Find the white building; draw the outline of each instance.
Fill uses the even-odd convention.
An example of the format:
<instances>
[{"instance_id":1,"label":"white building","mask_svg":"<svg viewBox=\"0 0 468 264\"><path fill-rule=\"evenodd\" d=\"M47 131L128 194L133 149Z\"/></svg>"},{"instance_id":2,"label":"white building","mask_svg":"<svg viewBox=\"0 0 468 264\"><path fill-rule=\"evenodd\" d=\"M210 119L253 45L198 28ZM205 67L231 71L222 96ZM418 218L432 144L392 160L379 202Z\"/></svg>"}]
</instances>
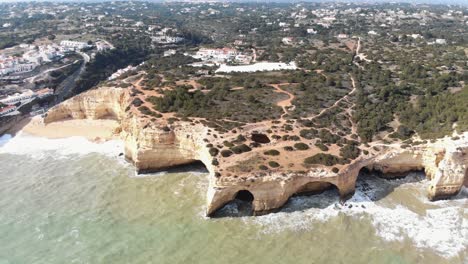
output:
<instances>
[{"instance_id":1,"label":"white building","mask_svg":"<svg viewBox=\"0 0 468 264\"><path fill-rule=\"evenodd\" d=\"M0 108L0 116L2 116L12 113L16 111L17 107L12 105L7 105L9 106L1 107Z\"/></svg>"},{"instance_id":2,"label":"white building","mask_svg":"<svg viewBox=\"0 0 468 264\"><path fill-rule=\"evenodd\" d=\"M414 39L421 39L424 37L422 35L418 34L412 34L408 36L412 37Z\"/></svg>"},{"instance_id":3,"label":"white building","mask_svg":"<svg viewBox=\"0 0 468 264\"><path fill-rule=\"evenodd\" d=\"M118 70L109 77L108 80L113 80L118 78L123 74L129 71L136 70L137 67L135 67L130 65L125 68L121 69Z\"/></svg>"},{"instance_id":4,"label":"white building","mask_svg":"<svg viewBox=\"0 0 468 264\"><path fill-rule=\"evenodd\" d=\"M349 37L347 34L338 34L337 37L339 39L345 39Z\"/></svg>"},{"instance_id":5,"label":"white building","mask_svg":"<svg viewBox=\"0 0 468 264\"><path fill-rule=\"evenodd\" d=\"M156 36L152 37L152 41L157 42L155 43L166 44L171 44L178 43L184 40L184 38L175 36L171 36L163 35L161 36Z\"/></svg>"},{"instance_id":6,"label":"white building","mask_svg":"<svg viewBox=\"0 0 468 264\"><path fill-rule=\"evenodd\" d=\"M96 47L99 52L108 50L113 49L115 48L109 43L105 41L97 41L96 43Z\"/></svg>"},{"instance_id":7,"label":"white building","mask_svg":"<svg viewBox=\"0 0 468 264\"><path fill-rule=\"evenodd\" d=\"M36 97L36 94L30 90L27 91L22 93L21 94L17 93L0 100L0 103L7 104L15 104L22 101L31 99Z\"/></svg>"},{"instance_id":8,"label":"white building","mask_svg":"<svg viewBox=\"0 0 468 264\"><path fill-rule=\"evenodd\" d=\"M229 48L216 49L212 49L202 48L192 57L197 58L204 60L221 61L223 61L234 60L236 56L238 54L237 50Z\"/></svg>"},{"instance_id":9,"label":"white building","mask_svg":"<svg viewBox=\"0 0 468 264\"><path fill-rule=\"evenodd\" d=\"M79 49L77 50L83 49L91 46L84 42L73 41L67 40L63 40L65 41L61 41L60 45L63 47L75 49Z\"/></svg>"},{"instance_id":10,"label":"white building","mask_svg":"<svg viewBox=\"0 0 468 264\"><path fill-rule=\"evenodd\" d=\"M8 56L10 57L0 57L0 75L6 75L12 73L16 73L27 72L32 70L39 65L36 63L32 63L21 58L16 57L12 57Z\"/></svg>"},{"instance_id":11,"label":"white building","mask_svg":"<svg viewBox=\"0 0 468 264\"><path fill-rule=\"evenodd\" d=\"M310 34L317 34L317 31L312 28L308 28L310 29L307 29L307 33Z\"/></svg>"},{"instance_id":12,"label":"white building","mask_svg":"<svg viewBox=\"0 0 468 264\"><path fill-rule=\"evenodd\" d=\"M288 45L292 45L294 41L295 40L291 37L286 37L282 38L282 40L283 44Z\"/></svg>"},{"instance_id":13,"label":"white building","mask_svg":"<svg viewBox=\"0 0 468 264\"><path fill-rule=\"evenodd\" d=\"M435 42L436 44L445 45L447 43L445 39L436 39Z\"/></svg>"},{"instance_id":14,"label":"white building","mask_svg":"<svg viewBox=\"0 0 468 264\"><path fill-rule=\"evenodd\" d=\"M166 57L173 55L177 54L176 53L176 50L172 49L168 50L164 51L164 52L163 56Z\"/></svg>"},{"instance_id":15,"label":"white building","mask_svg":"<svg viewBox=\"0 0 468 264\"><path fill-rule=\"evenodd\" d=\"M56 60L61 58L65 55L60 51L60 47L55 44L51 45L41 46L37 49L32 49L24 53L22 57L26 60L32 63L41 64L44 62L48 62Z\"/></svg>"}]
</instances>

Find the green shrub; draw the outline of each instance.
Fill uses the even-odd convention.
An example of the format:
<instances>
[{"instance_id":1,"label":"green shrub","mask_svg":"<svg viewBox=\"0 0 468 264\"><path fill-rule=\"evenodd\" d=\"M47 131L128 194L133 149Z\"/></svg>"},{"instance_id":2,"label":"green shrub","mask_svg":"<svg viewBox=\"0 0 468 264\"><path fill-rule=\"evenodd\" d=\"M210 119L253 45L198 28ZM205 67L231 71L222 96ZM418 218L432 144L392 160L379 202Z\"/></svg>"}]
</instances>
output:
<instances>
[{"instance_id":1,"label":"green shrub","mask_svg":"<svg viewBox=\"0 0 468 264\"><path fill-rule=\"evenodd\" d=\"M340 149L340 155L345 159L356 159L360 154L360 150L357 146L357 144L348 144Z\"/></svg>"},{"instance_id":2,"label":"green shrub","mask_svg":"<svg viewBox=\"0 0 468 264\"><path fill-rule=\"evenodd\" d=\"M337 164L340 163L340 158L336 156L329 154L324 153L320 153L313 156L309 157L304 160L304 163L309 165L314 164L320 164L328 166L332 166Z\"/></svg>"},{"instance_id":3,"label":"green shrub","mask_svg":"<svg viewBox=\"0 0 468 264\"><path fill-rule=\"evenodd\" d=\"M309 149L309 146L307 144L300 142L302 143L298 143L294 144L294 148L296 148L298 150L305 150Z\"/></svg>"},{"instance_id":4,"label":"green shrub","mask_svg":"<svg viewBox=\"0 0 468 264\"><path fill-rule=\"evenodd\" d=\"M232 155L234 153L230 150L223 150L222 149L221 154L223 157L228 157Z\"/></svg>"},{"instance_id":5,"label":"green shrub","mask_svg":"<svg viewBox=\"0 0 468 264\"><path fill-rule=\"evenodd\" d=\"M140 107L143 103L143 101L139 98L135 98L132 102L132 104L136 107Z\"/></svg>"},{"instance_id":6,"label":"green shrub","mask_svg":"<svg viewBox=\"0 0 468 264\"><path fill-rule=\"evenodd\" d=\"M235 141L241 143L241 142L245 142L246 140L246 139L243 135L239 134Z\"/></svg>"},{"instance_id":7,"label":"green shrub","mask_svg":"<svg viewBox=\"0 0 468 264\"><path fill-rule=\"evenodd\" d=\"M316 137L317 137L318 133L318 131L314 129L302 129L300 132L300 136L307 139L312 139Z\"/></svg>"},{"instance_id":8,"label":"green shrub","mask_svg":"<svg viewBox=\"0 0 468 264\"><path fill-rule=\"evenodd\" d=\"M333 167L332 170L332 172L337 173L339 172L339 169L337 167Z\"/></svg>"},{"instance_id":9,"label":"green shrub","mask_svg":"<svg viewBox=\"0 0 468 264\"><path fill-rule=\"evenodd\" d=\"M245 152L251 151L252 149L248 146L244 144L240 144L242 145L235 146L229 149L233 152L237 154L239 154Z\"/></svg>"},{"instance_id":10,"label":"green shrub","mask_svg":"<svg viewBox=\"0 0 468 264\"><path fill-rule=\"evenodd\" d=\"M276 156L280 154L281 153L277 150L271 149L273 150L268 150L263 153L266 155Z\"/></svg>"},{"instance_id":11,"label":"green shrub","mask_svg":"<svg viewBox=\"0 0 468 264\"><path fill-rule=\"evenodd\" d=\"M316 143L315 146L317 146L320 150L324 151L328 151L329 149L327 146L320 142L318 143Z\"/></svg>"},{"instance_id":12,"label":"green shrub","mask_svg":"<svg viewBox=\"0 0 468 264\"><path fill-rule=\"evenodd\" d=\"M259 168L261 170L268 170L268 167L264 165L260 165Z\"/></svg>"},{"instance_id":13,"label":"green shrub","mask_svg":"<svg viewBox=\"0 0 468 264\"><path fill-rule=\"evenodd\" d=\"M280 166L280 164L274 161L269 161L269 163L268 163L270 167L275 168L276 168Z\"/></svg>"},{"instance_id":14,"label":"green shrub","mask_svg":"<svg viewBox=\"0 0 468 264\"><path fill-rule=\"evenodd\" d=\"M233 147L235 145L233 143L226 141L225 142L224 140L223 145L229 148Z\"/></svg>"},{"instance_id":15,"label":"green shrub","mask_svg":"<svg viewBox=\"0 0 468 264\"><path fill-rule=\"evenodd\" d=\"M293 135L289 137L289 140L294 141L299 141L300 139L300 137L295 135Z\"/></svg>"},{"instance_id":16,"label":"green shrub","mask_svg":"<svg viewBox=\"0 0 468 264\"><path fill-rule=\"evenodd\" d=\"M294 151L294 148L291 146L285 146L283 149L286 151Z\"/></svg>"},{"instance_id":17,"label":"green shrub","mask_svg":"<svg viewBox=\"0 0 468 264\"><path fill-rule=\"evenodd\" d=\"M209 150L210 155L213 156L213 157L218 155L219 151L217 148L213 147L212 146Z\"/></svg>"}]
</instances>

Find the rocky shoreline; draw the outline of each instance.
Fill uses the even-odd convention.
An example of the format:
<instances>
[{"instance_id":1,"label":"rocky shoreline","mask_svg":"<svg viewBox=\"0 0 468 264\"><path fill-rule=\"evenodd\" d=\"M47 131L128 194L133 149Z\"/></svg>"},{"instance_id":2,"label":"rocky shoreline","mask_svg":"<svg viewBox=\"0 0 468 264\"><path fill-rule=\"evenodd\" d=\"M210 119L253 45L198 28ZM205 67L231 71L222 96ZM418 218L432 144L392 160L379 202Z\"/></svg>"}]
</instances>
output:
<instances>
[{"instance_id":1,"label":"rocky shoreline","mask_svg":"<svg viewBox=\"0 0 468 264\"><path fill-rule=\"evenodd\" d=\"M125 143L125 157L134 164L137 172L155 171L198 161L202 162L209 172L209 185L207 195L207 216L211 215L227 203L236 198L240 191L246 191L253 196L252 206L255 216L276 210L286 203L291 196L300 193L321 191L333 185L338 188L341 200L346 200L354 194L357 177L360 170L364 168L388 174L396 175L415 170L424 170L430 182L427 194L429 199L434 200L446 198L457 194L463 185L468 186L468 133L461 134L455 139L447 137L428 143L403 148L397 143L378 146L379 151L375 153L362 154L356 159L340 167L337 173L329 166L314 166L304 170L295 170L283 168L236 173L230 172L228 165L223 159L213 163L213 156L210 152L209 144L220 144L226 137L217 135L201 122L176 121L168 122L167 118L153 119L145 117L130 109L131 97L127 89L108 87L101 87L76 96L50 109L43 121L48 124L67 119L114 119L120 124L116 132ZM248 138L266 127L248 126L238 133ZM256 148L247 154L239 156L237 162L246 162L255 155ZM277 142L273 140L267 144L273 145Z\"/></svg>"}]
</instances>

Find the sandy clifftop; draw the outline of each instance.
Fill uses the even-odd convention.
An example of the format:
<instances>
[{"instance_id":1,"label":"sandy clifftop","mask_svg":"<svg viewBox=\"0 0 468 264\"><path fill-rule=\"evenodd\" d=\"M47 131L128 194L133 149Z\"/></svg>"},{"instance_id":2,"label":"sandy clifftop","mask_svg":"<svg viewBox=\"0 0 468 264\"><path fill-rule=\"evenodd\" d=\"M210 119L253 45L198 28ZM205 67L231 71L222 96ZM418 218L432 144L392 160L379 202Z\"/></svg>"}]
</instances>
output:
<instances>
[{"instance_id":1,"label":"sandy clifftop","mask_svg":"<svg viewBox=\"0 0 468 264\"><path fill-rule=\"evenodd\" d=\"M265 149L276 144L283 144L278 140L269 138L260 132L268 129L268 124L248 125L236 133L226 134L219 133L198 119L170 121L167 117L157 118L140 114L131 104L131 97L126 89L103 87L79 95L66 101L50 110L44 120L47 125L67 118L86 119L114 118L119 124L120 137L125 143L125 156L134 163L137 171L141 172L158 170L201 160L209 171L209 187L207 195L207 215L211 215L218 209L235 198L242 191L246 191L253 196L253 209L255 214L261 214L280 208L294 194L305 192L319 192L334 185L338 188L341 199L346 199L354 193L355 185L359 171L364 168L380 171L392 175L396 175L413 170L425 170L427 177L431 180L427 195L431 199L439 199L457 194L464 184L468 185L468 132L456 139L446 138L430 143L404 148L397 144L374 146L377 151L361 154L357 159L332 170L331 166L315 165L300 169L290 166L280 166L276 168L260 169L248 165L260 160L265 160L263 156ZM240 134L246 142L254 142L255 147L244 153L231 154L227 158L217 151L227 142L238 139ZM294 153L281 153L289 158L293 159Z\"/></svg>"}]
</instances>

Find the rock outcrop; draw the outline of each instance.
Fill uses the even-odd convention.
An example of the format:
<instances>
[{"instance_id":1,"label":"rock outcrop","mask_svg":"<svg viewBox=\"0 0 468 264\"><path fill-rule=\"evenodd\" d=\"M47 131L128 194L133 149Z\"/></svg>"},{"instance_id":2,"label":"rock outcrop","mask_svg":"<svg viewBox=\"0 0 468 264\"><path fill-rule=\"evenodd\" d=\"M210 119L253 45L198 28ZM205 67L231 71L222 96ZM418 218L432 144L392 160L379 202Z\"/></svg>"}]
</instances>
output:
<instances>
[{"instance_id":1,"label":"rock outcrop","mask_svg":"<svg viewBox=\"0 0 468 264\"><path fill-rule=\"evenodd\" d=\"M255 214L263 214L279 208L293 195L305 192L318 192L334 186L339 190L340 197L344 200L353 195L358 174L362 168L380 171L388 175L399 175L408 171L424 169L430 181L428 196L431 199L445 198L457 194L463 185L468 183L468 133L463 134L456 140L445 138L435 142L415 146L404 149L398 144L375 146L381 149L376 153L362 155L350 163L341 167L338 172L333 172L329 166L315 166L303 171L296 171L280 168L263 171L258 170L242 173L228 173L225 164L216 162L210 152L210 146L222 145L223 137L218 138L203 122L178 121L170 123L164 118L154 118L143 116L129 107L131 100L127 90L116 88L100 88L79 95L51 109L44 121L48 123L67 118L86 118L95 119L111 116L119 120L121 125L121 137L125 143L125 156L134 163L138 172L152 171L202 160L209 172L209 188L207 194L207 215L211 215L221 207L235 198L239 191L245 190L253 195L253 210ZM246 162L253 157L255 150L239 162Z\"/></svg>"}]
</instances>

